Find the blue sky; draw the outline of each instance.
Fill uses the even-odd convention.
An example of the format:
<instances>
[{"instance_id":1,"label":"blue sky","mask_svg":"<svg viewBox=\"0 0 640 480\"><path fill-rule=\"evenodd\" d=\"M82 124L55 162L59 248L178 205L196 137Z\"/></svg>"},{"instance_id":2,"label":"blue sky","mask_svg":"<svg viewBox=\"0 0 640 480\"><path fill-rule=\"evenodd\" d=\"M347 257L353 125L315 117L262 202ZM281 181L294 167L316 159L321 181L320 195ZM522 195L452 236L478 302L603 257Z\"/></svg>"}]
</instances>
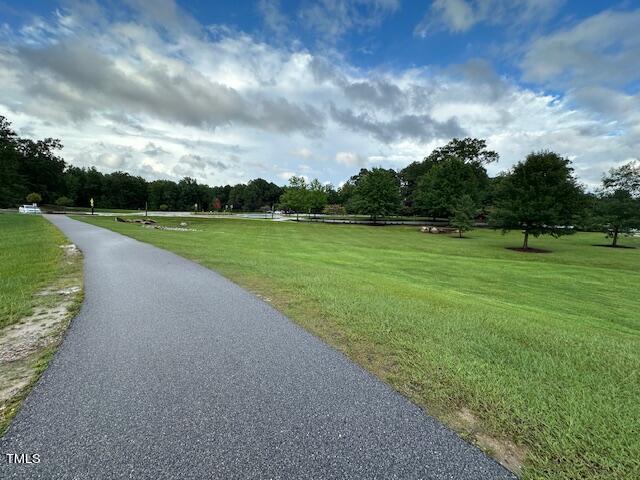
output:
<instances>
[{"instance_id":1,"label":"blue sky","mask_svg":"<svg viewBox=\"0 0 640 480\"><path fill-rule=\"evenodd\" d=\"M640 4L631 1L491 0L436 0L428 3L397 0L355 0L224 2L129 0L102 2L0 1L0 110L24 136L54 136L64 140L64 157L72 163L108 171L123 169L152 179L191 176L212 184L236 183L260 176L283 184L292 173L339 184L360 168L379 165L399 169L455 136L483 137L502 157L490 174L506 169L533 150L552 149L572 159L581 181L595 186L604 170L640 156Z\"/></svg>"}]
</instances>

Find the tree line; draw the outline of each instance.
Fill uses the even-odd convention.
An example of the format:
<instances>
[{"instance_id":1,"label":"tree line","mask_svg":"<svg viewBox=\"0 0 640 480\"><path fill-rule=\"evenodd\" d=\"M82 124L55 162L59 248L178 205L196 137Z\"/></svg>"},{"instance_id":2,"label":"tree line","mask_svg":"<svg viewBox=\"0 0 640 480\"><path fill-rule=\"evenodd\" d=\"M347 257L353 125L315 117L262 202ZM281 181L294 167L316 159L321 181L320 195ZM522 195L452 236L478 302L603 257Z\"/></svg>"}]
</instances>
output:
<instances>
[{"instance_id":1,"label":"tree line","mask_svg":"<svg viewBox=\"0 0 640 480\"><path fill-rule=\"evenodd\" d=\"M119 171L105 174L93 167L82 168L67 164L57 153L62 147L61 142L55 139L33 140L19 137L5 117L0 116L0 208L16 207L29 199L49 205L88 207L92 197L97 207L112 209L145 209L178 211L201 210L221 210L228 207L237 210L257 210L264 206L276 204L283 192L282 187L262 179L256 179L244 184L211 187L187 176L178 182L167 180L148 181L142 177Z\"/></svg>"},{"instance_id":2,"label":"tree line","mask_svg":"<svg viewBox=\"0 0 640 480\"><path fill-rule=\"evenodd\" d=\"M454 139L423 158L398 171L381 168L362 169L339 188L294 176L284 188L260 178L242 184L211 187L188 177L176 182L169 180L148 181L141 177L122 172L104 174L93 168L80 168L68 164L55 153L62 148L57 139L31 140L18 137L7 120L0 115L0 207L14 207L30 196L47 204L87 206L92 197L98 207L124 209L142 209L147 205L151 210L252 211L278 208L292 213L359 214L370 216L373 220L394 215L415 215L447 220L462 233L470 229L478 219L485 219L495 229L523 231L523 248L528 249L529 237L546 234L557 236L572 233L576 228L604 230L616 247L620 235L640 228L640 166L635 161L612 170L604 176L601 187L596 193L587 193L575 178L570 161L554 152L546 151L533 152L509 170L494 177L488 177L486 166L499 160L498 153L488 149L485 140L472 138Z\"/></svg>"}]
</instances>

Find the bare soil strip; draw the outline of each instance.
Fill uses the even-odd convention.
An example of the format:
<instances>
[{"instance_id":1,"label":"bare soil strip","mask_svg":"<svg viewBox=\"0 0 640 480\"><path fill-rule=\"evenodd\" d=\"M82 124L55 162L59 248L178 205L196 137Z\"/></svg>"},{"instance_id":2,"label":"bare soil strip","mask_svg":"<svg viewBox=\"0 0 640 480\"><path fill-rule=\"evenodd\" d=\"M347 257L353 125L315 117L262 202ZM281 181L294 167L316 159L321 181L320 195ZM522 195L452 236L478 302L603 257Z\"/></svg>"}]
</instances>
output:
<instances>
[{"instance_id":1,"label":"bare soil strip","mask_svg":"<svg viewBox=\"0 0 640 480\"><path fill-rule=\"evenodd\" d=\"M63 270L63 274L52 284L34 295L32 313L15 323L0 330L0 435L3 434L25 398L45 368L60 342L70 321L77 312L82 301L82 253L72 244L59 246L65 251Z\"/></svg>"}]
</instances>

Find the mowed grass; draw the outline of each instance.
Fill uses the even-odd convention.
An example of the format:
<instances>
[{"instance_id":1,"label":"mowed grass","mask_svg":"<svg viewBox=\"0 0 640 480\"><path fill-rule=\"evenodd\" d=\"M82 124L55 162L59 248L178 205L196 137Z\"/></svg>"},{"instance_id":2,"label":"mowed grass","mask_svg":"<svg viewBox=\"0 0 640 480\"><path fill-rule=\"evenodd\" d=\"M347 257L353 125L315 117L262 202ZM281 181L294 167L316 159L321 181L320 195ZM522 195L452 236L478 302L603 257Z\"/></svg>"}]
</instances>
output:
<instances>
[{"instance_id":1,"label":"mowed grass","mask_svg":"<svg viewBox=\"0 0 640 480\"><path fill-rule=\"evenodd\" d=\"M34 294L53 282L62 271L63 250L58 246L68 242L62 234L51 224L40 216L5 213L0 215L0 328L12 324L29 313L34 305Z\"/></svg>"},{"instance_id":2,"label":"mowed grass","mask_svg":"<svg viewBox=\"0 0 640 480\"><path fill-rule=\"evenodd\" d=\"M607 243L602 234L580 233L559 239L531 239L531 246L552 250L550 254L525 254L504 248L522 244L519 233L505 235L487 230L475 230L464 239L418 233L416 227L376 227L341 225L280 223L226 219L186 219L197 232L152 230L106 218L81 218L175 252L214 269L265 297L296 321L328 341L461 432L495 449L494 455L502 457L501 447L513 441L515 450L524 454L523 478L566 479L640 479L640 249L606 249L592 244ZM176 226L180 219L156 218L160 224ZM640 247L640 239L624 239L621 244Z\"/></svg>"}]
</instances>

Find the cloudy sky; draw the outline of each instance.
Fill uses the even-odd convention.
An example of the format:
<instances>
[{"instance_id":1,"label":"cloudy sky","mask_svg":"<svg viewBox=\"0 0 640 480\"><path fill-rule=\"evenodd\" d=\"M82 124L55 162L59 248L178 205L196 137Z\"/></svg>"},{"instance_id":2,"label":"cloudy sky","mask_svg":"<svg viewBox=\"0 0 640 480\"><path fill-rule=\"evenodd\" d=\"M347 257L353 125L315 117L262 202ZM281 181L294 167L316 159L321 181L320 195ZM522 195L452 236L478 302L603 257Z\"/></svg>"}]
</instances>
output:
<instances>
[{"instance_id":1,"label":"cloudy sky","mask_svg":"<svg viewBox=\"0 0 640 480\"><path fill-rule=\"evenodd\" d=\"M64 145L63 156L68 162L105 171L124 170L152 179L191 176L213 185L243 182L259 176L282 184L294 173L337 185L365 165L401 168L454 137L471 136L483 138L502 156L499 164L491 166L491 174L507 168L533 150L552 149L573 160L579 178L587 184L596 184L604 170L640 156L640 5L637 1L487 0L441 0L414 2L403 0L276 0L213 2L158 0L70 1L0 0L0 111L23 136L60 138Z\"/></svg>"}]
</instances>

